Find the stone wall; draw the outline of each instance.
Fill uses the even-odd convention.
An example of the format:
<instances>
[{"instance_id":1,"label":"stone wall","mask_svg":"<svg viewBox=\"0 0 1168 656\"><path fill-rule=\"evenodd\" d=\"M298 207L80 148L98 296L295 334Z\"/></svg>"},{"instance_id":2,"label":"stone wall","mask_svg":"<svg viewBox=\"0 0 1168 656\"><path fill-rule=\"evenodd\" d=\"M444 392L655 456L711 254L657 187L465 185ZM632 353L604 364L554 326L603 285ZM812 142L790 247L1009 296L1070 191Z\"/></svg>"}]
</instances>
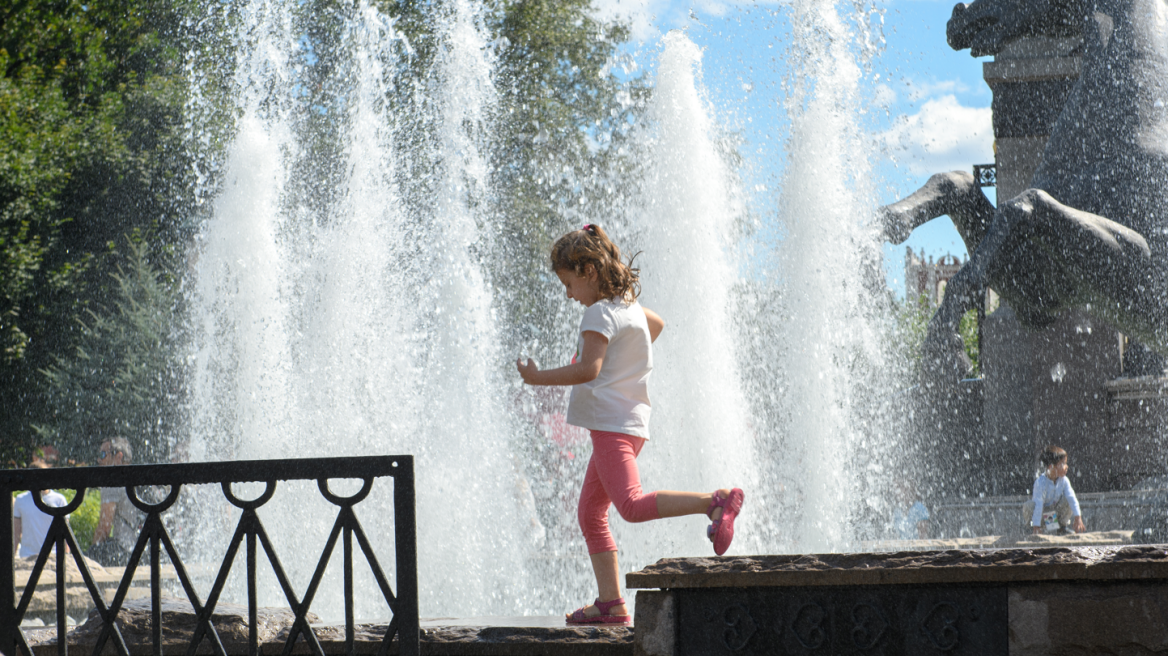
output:
<instances>
[{"instance_id":1,"label":"stone wall","mask_svg":"<svg viewBox=\"0 0 1168 656\"><path fill-rule=\"evenodd\" d=\"M679 656L717 653L760 654L985 654L1151 654L1168 652L1168 555L1162 545L1151 547L1008 549L981 551L906 552L887 554L834 554L664 560L628 576L628 588L637 588L635 653L644 656Z\"/></svg>"}]
</instances>

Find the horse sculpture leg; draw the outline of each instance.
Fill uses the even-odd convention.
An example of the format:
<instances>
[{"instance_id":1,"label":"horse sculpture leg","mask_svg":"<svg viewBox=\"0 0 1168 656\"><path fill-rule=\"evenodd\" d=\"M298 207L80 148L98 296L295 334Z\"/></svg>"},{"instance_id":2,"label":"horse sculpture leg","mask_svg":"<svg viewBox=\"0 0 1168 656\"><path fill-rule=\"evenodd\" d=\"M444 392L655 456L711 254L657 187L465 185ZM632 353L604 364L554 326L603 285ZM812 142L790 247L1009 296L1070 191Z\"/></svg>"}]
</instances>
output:
<instances>
[{"instance_id":1,"label":"horse sculpture leg","mask_svg":"<svg viewBox=\"0 0 1168 656\"><path fill-rule=\"evenodd\" d=\"M984 237L994 215L995 208L984 195L971 174L962 171L934 174L923 187L905 199L881 208L879 212L886 238L896 245L905 241L914 229L938 216L949 215L970 252L974 250Z\"/></svg>"},{"instance_id":2,"label":"horse sculpture leg","mask_svg":"<svg viewBox=\"0 0 1168 656\"><path fill-rule=\"evenodd\" d=\"M991 225L965 265L948 283L944 299L929 325L924 352L926 367L941 377L963 374L960 355L961 342L957 332L961 317L982 302L992 272L1010 270L1004 259L1019 253L1038 260L1049 260L1050 283L1038 289L1018 290L1010 275L998 276L993 282L996 290L1008 299L1013 296L1040 297L1044 308L1051 312L1094 299L1125 299L1134 311L1147 295L1148 272L1152 270L1151 250L1142 235L1112 220L1063 205L1041 189L1029 189L1003 204L995 213Z\"/></svg>"}]
</instances>

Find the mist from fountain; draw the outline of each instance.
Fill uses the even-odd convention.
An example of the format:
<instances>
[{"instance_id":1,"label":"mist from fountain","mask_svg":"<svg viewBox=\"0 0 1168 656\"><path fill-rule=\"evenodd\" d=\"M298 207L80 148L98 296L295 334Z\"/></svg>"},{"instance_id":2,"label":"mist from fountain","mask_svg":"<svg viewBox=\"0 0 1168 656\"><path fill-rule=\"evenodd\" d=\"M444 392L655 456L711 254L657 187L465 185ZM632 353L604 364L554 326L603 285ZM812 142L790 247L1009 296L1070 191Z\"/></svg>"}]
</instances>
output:
<instances>
[{"instance_id":1,"label":"mist from fountain","mask_svg":"<svg viewBox=\"0 0 1168 656\"><path fill-rule=\"evenodd\" d=\"M492 61L476 4L460 0L441 6L437 54L421 88L393 88L393 70L415 63L394 24L364 1L338 23L339 40L325 85L345 90L326 111L343 111L333 189L304 178L321 156L308 125L316 106L306 106L300 80L311 63L298 34L296 5L253 1L236 28L236 133L194 257L191 302L196 330L192 460L413 453L416 457L422 616L546 613L592 597L594 584L580 540L542 529L516 451L525 420L507 397L515 376L491 307L498 300L484 273L492 205L486 156L493 104ZM664 37L652 99L639 140L641 176L627 185L622 216L601 217L644 268L644 303L666 317L667 330L655 347L653 438L640 458L645 489L711 490L730 485L748 488L748 520L734 553L841 548L849 543L848 514L861 487L842 478L837 454L863 448L863 409L848 376L853 359L880 360L877 333L858 325L867 303L864 268L876 244L857 218L870 214L867 155L851 113L861 84L848 29L831 8L796 2L796 23L809 26L796 57L815 86L798 88L790 98L792 129L780 217L784 228L780 279L760 280L741 249L745 199L728 159L715 112L701 85L700 50L681 32ZM289 486L260 512L275 543L314 557L284 564L298 589L304 588L336 512L309 487ZM626 572L663 557L708 555L704 517L637 524L613 523ZM370 535L392 535L389 489L383 487L357 509ZM402 111L429 126L435 139L411 139ZM358 617L382 619L388 610L358 594ZM230 527L230 510L204 509L205 527ZM262 603L284 602L273 577L261 578ZM410 159L435 163L422 179L403 174ZM314 608L341 608L336 588L325 590ZM226 536L217 536L196 547L221 555ZM377 557L390 570L392 541L381 541ZM777 371L747 377L742 371L763 363ZM818 44L822 29L841 41ZM583 471L585 457L566 465ZM403 103L392 111L388 95Z\"/></svg>"}]
</instances>

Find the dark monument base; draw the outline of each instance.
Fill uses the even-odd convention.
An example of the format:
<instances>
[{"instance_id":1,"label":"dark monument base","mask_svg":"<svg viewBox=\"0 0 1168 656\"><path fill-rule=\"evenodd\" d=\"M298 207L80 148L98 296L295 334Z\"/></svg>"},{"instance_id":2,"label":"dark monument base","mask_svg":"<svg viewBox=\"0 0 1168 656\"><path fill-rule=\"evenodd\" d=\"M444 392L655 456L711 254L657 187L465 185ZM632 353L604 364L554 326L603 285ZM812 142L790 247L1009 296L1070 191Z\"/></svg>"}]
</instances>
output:
<instances>
[{"instance_id":1,"label":"dark monument base","mask_svg":"<svg viewBox=\"0 0 1168 656\"><path fill-rule=\"evenodd\" d=\"M1158 546L1095 547L781 556L665 560L627 577L629 588L637 588L635 653L642 656L733 654L1025 654L1163 653L1168 650L1168 554Z\"/></svg>"}]
</instances>

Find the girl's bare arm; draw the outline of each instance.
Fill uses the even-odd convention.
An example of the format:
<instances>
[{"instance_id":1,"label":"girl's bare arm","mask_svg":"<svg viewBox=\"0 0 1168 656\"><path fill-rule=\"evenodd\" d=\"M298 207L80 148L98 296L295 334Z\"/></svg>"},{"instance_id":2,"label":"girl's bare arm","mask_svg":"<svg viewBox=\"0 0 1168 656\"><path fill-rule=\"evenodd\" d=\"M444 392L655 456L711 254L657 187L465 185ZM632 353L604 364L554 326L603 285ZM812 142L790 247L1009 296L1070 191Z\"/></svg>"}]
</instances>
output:
<instances>
[{"instance_id":1,"label":"girl's bare arm","mask_svg":"<svg viewBox=\"0 0 1168 656\"><path fill-rule=\"evenodd\" d=\"M540 371L532 359L528 359L526 364L517 359L517 368L525 383L532 385L574 385L590 382L599 375L607 349L608 339L596 331L584 331L583 336L583 351L575 363L558 368Z\"/></svg>"},{"instance_id":2,"label":"girl's bare arm","mask_svg":"<svg viewBox=\"0 0 1168 656\"><path fill-rule=\"evenodd\" d=\"M651 343L655 341L662 331L665 325L663 319L657 314L648 308L642 307L645 314L651 339Z\"/></svg>"}]
</instances>

